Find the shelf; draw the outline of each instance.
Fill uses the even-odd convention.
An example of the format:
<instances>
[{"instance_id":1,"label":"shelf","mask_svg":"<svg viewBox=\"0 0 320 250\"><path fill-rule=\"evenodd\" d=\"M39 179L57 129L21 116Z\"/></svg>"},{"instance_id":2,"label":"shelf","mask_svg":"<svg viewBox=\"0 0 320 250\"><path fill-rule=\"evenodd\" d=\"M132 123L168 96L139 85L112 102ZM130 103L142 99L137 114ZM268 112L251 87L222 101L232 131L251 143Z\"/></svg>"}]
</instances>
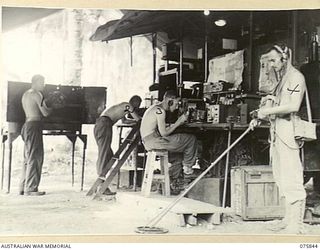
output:
<instances>
[{"instance_id":1,"label":"shelf","mask_svg":"<svg viewBox=\"0 0 320 250\"><path fill-rule=\"evenodd\" d=\"M176 68L168 70L167 71L159 72L159 76L165 76L173 74L178 74L178 69Z\"/></svg>"},{"instance_id":2,"label":"shelf","mask_svg":"<svg viewBox=\"0 0 320 250\"><path fill-rule=\"evenodd\" d=\"M228 90L230 91L226 91L212 92L204 92L204 94L216 95L227 94L235 93L239 90Z\"/></svg>"},{"instance_id":3,"label":"shelf","mask_svg":"<svg viewBox=\"0 0 320 250\"><path fill-rule=\"evenodd\" d=\"M236 98L240 98L238 99L243 98L248 98L257 99L261 99L261 97L257 95L253 94L243 94L239 95L236 95Z\"/></svg>"}]
</instances>

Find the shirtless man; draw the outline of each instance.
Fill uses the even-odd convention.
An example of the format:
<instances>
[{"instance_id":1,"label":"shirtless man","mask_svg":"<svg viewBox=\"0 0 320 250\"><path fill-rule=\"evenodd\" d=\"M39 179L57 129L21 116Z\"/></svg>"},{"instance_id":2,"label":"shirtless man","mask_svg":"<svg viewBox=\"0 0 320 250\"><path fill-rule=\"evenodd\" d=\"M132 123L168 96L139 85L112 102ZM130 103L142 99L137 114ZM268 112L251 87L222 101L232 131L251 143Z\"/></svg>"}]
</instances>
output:
<instances>
[{"instance_id":1,"label":"shirtless man","mask_svg":"<svg viewBox=\"0 0 320 250\"><path fill-rule=\"evenodd\" d=\"M26 116L26 120L22 128L21 135L25 144L24 153L24 163L22 171L19 194L22 195L43 195L46 193L37 190L40 183L44 152L43 148L42 125L41 118L48 116L53 109L48 107L41 92L44 90L44 77L40 75L33 75L31 82L31 88L23 94L22 101L22 105Z\"/></svg>"},{"instance_id":2,"label":"shirtless man","mask_svg":"<svg viewBox=\"0 0 320 250\"><path fill-rule=\"evenodd\" d=\"M306 87L304 76L291 64L291 50L284 45L274 45L268 52L269 62L271 66L276 72L279 82L274 94L266 97L264 101L269 100L273 101L273 107L262 107L258 112L258 118L262 119L269 118L271 124L270 129L271 142L270 147L270 152L274 178L279 188L280 193L286 198L286 213L284 219L279 223L270 227L271 230L276 231L284 229L289 233L302 233L306 193L303 184L303 167L301 163L299 146L294 137L293 125L293 121L292 117L298 112L305 93Z\"/></svg>"},{"instance_id":3,"label":"shirtless man","mask_svg":"<svg viewBox=\"0 0 320 250\"><path fill-rule=\"evenodd\" d=\"M187 121L187 115L185 114L181 115L175 123L170 126L167 126L165 121L166 117L166 111L174 112L177 109L179 100L174 91L167 91L162 102L151 106L145 113L142 119L141 127L140 128L142 140L146 150L159 149L165 149L169 151L169 162L171 162L172 158L170 153L182 153L183 157L182 161L184 174L191 175L193 172L192 166L195 165L197 152L196 136L189 134L172 134L176 128L183 124ZM180 171L177 171L170 168L169 173L172 180L178 177Z\"/></svg>"},{"instance_id":4,"label":"shirtless man","mask_svg":"<svg viewBox=\"0 0 320 250\"><path fill-rule=\"evenodd\" d=\"M106 167L109 161L113 156L113 152L111 147L112 139L112 128L115 123L121 119L125 119L126 115L130 114L136 122L142 118L136 113L135 109L139 108L142 100L139 96L135 95L127 102L123 102L119 104L113 106L103 111L100 116L97 120L94 129L94 135L96 142L98 146L98 157L96 166L98 177L104 178L109 170ZM117 193L112 192L109 188L103 193L107 195L113 195Z\"/></svg>"}]
</instances>

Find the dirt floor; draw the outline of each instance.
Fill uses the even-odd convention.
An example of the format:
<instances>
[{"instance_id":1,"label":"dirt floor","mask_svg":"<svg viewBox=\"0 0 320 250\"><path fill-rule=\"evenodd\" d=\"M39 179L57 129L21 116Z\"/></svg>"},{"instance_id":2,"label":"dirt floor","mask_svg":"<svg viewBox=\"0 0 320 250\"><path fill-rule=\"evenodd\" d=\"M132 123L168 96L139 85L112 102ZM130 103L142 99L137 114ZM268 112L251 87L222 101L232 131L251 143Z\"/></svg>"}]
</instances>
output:
<instances>
[{"instance_id":1,"label":"dirt floor","mask_svg":"<svg viewBox=\"0 0 320 250\"><path fill-rule=\"evenodd\" d=\"M138 235L135 231L136 227L146 225L150 220L167 206L168 202L164 202L161 196L150 198L142 197L139 192L134 192L129 189L119 189L115 200L102 200L98 201L86 196L87 191L95 180L94 159L87 156L84 191L80 191L81 147L76 154L75 177L75 185L71 186L71 179L70 158L65 149L47 149L40 189L46 191L46 195L40 197L24 196L18 195L18 189L21 161L19 157L14 159L10 194L5 193L5 187L0 194L0 236L61 235ZM274 222L256 221L252 222L244 221L237 216L230 214L224 216L221 225L214 225L200 218L195 226L188 225L181 227L175 213L170 212L156 225L169 230L168 235L268 235L275 234L266 229L266 225ZM320 225L309 225L305 224L306 235L320 236Z\"/></svg>"},{"instance_id":2,"label":"dirt floor","mask_svg":"<svg viewBox=\"0 0 320 250\"><path fill-rule=\"evenodd\" d=\"M161 197L155 198L144 198L137 192L125 190L120 190L116 196L116 200L105 200L97 201L85 195L85 191L79 192L79 186L71 187L70 183L50 180L50 176L44 176L43 180L42 190L47 190L47 195L39 197L23 196L19 196L14 188L10 194L0 194L0 213L1 217L0 232L1 236L18 235L121 235L135 235L135 228L146 224L168 204L163 202ZM262 234L273 234L266 229L266 225L273 222L245 222L237 217L224 217L224 221L219 225L213 225L204 220L198 220L198 224L194 226L187 225L184 227L179 226L179 222L175 213L170 212L159 222L158 226L163 227L169 230L169 234L179 235L224 234L228 235L237 234L247 234L251 235ZM305 225L307 235L320 235L320 225ZM88 190L88 186L84 189Z\"/></svg>"}]
</instances>

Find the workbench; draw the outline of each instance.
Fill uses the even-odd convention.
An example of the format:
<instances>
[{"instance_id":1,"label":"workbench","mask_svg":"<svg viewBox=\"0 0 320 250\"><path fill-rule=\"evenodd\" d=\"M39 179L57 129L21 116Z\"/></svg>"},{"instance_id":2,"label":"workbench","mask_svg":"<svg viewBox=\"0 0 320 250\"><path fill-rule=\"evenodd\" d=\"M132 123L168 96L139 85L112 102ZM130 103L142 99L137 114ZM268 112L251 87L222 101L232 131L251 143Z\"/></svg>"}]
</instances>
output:
<instances>
[{"instance_id":1,"label":"workbench","mask_svg":"<svg viewBox=\"0 0 320 250\"><path fill-rule=\"evenodd\" d=\"M194 133L200 132L221 131L226 131L227 142L226 149L229 148L232 142L232 133L237 131L240 132L245 131L249 126L249 124L227 123L217 123L219 124L200 122L195 122L191 123L188 123L183 126L182 126L181 130L177 130L179 131L183 131L190 132L190 130ZM222 207L225 207L226 203L226 193L227 189L228 175L230 168L229 164L230 160L230 153L229 151L226 155L225 159L224 176L224 181ZM254 128L254 130L261 129L265 130L269 129L269 125L263 124L265 125L260 125ZM266 130L266 134L270 133Z\"/></svg>"}]
</instances>

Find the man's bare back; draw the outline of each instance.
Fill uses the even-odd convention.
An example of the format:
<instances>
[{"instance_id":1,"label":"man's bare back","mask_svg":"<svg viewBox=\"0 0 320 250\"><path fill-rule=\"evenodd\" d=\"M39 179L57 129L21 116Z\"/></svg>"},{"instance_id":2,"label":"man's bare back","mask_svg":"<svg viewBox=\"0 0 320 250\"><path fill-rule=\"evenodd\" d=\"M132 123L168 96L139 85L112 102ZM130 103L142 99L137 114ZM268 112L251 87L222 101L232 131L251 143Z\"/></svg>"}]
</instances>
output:
<instances>
[{"instance_id":1,"label":"man's bare back","mask_svg":"<svg viewBox=\"0 0 320 250\"><path fill-rule=\"evenodd\" d=\"M132 106L127 102L122 102L107 109L102 112L101 116L107 116L115 123L121 119L125 117L125 115L129 114L131 110L133 110Z\"/></svg>"},{"instance_id":2,"label":"man's bare back","mask_svg":"<svg viewBox=\"0 0 320 250\"><path fill-rule=\"evenodd\" d=\"M26 117L26 121L39 121L41 120L43 116L48 116L50 112L50 109L46 107L46 105L44 101L43 102L43 97L41 93L40 92L33 89L29 89L29 90L25 92L22 98L22 104Z\"/></svg>"}]
</instances>

